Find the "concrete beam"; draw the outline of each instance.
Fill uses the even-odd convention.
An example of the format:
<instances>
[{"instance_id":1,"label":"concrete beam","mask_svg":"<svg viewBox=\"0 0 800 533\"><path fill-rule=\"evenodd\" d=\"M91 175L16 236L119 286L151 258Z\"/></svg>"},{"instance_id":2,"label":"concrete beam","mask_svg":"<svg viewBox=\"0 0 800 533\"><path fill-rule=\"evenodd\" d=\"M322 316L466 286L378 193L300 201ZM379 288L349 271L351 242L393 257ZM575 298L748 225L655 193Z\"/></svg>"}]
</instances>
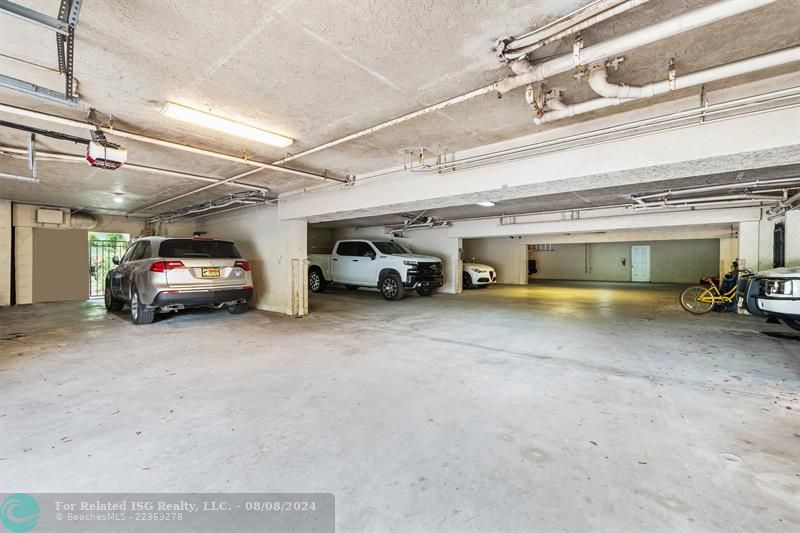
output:
<instances>
[{"instance_id":1,"label":"concrete beam","mask_svg":"<svg viewBox=\"0 0 800 533\"><path fill-rule=\"evenodd\" d=\"M470 238L558 234L588 232L623 230L642 228L658 228L699 225L699 226L738 223L745 221L758 221L761 216L761 209L756 207L743 208L711 209L688 211L665 211L638 213L623 209L613 209L584 212L579 219L570 219L558 214L516 217L516 223L500 224L499 219L479 220L458 222L446 230L450 238Z\"/></svg>"},{"instance_id":2,"label":"concrete beam","mask_svg":"<svg viewBox=\"0 0 800 533\"><path fill-rule=\"evenodd\" d=\"M683 128L572 148L568 150L539 154L528 158L446 174L402 172L378 179L363 178L351 186L334 188L281 198L279 215L284 219L304 218L312 222L328 221L468 204L487 199L499 200L604 187L621 186L665 180L766 168L800 163L800 108L787 108L713 122L689 125ZM516 142L521 145L533 142L533 136ZM483 147L487 153L496 147Z\"/></svg>"}]
</instances>

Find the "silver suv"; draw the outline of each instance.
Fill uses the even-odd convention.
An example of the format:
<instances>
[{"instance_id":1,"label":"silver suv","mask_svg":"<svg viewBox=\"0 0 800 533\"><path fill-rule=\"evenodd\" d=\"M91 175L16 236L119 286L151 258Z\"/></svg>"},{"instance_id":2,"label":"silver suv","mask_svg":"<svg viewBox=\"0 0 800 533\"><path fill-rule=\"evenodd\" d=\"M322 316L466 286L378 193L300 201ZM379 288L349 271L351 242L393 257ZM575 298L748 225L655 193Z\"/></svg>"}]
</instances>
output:
<instances>
[{"instance_id":1,"label":"silver suv","mask_svg":"<svg viewBox=\"0 0 800 533\"><path fill-rule=\"evenodd\" d=\"M105 306L110 311L120 311L129 302L133 324L152 324L156 312L170 312L192 307L227 307L228 311L235 314L245 312L253 291L250 263L243 258L233 242L204 238L145 237L135 241L127 250L121 259L114 257L113 261L116 267L107 274L105 286Z\"/></svg>"}]
</instances>

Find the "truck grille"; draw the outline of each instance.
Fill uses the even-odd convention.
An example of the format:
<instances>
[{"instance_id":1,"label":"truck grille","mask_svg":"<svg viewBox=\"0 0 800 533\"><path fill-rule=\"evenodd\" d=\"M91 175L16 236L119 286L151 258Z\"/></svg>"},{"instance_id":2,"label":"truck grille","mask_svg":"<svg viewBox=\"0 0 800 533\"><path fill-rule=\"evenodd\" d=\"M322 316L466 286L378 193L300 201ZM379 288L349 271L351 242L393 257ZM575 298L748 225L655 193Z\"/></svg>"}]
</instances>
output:
<instances>
[{"instance_id":1,"label":"truck grille","mask_svg":"<svg viewBox=\"0 0 800 533\"><path fill-rule=\"evenodd\" d=\"M435 262L421 262L417 264L417 270L418 274L423 275L440 275L442 271L441 263Z\"/></svg>"}]
</instances>

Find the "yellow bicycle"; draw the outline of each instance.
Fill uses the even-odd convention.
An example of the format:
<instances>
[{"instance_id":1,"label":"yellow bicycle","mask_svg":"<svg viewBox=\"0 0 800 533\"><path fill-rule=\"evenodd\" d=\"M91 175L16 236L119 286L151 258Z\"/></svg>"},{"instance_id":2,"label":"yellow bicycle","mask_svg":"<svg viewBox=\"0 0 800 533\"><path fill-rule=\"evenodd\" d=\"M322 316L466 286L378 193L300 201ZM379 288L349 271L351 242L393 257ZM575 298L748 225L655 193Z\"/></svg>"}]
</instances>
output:
<instances>
[{"instance_id":1,"label":"yellow bicycle","mask_svg":"<svg viewBox=\"0 0 800 533\"><path fill-rule=\"evenodd\" d=\"M708 313L718 305L724 305L732 303L736 295L738 282L734 284L730 289L723 294L711 278L703 278L709 285L709 287L698 286L690 287L683 291L680 296L680 305L687 311L694 314L701 314ZM740 271L740 274L749 275L750 271Z\"/></svg>"}]
</instances>

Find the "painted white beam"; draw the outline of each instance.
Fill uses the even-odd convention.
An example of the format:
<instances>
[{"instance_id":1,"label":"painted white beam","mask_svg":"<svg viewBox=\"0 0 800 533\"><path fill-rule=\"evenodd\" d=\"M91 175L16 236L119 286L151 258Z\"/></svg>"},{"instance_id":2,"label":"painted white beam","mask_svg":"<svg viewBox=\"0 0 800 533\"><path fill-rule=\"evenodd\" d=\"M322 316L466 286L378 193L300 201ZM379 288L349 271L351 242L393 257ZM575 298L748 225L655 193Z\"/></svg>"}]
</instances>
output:
<instances>
[{"instance_id":1,"label":"painted white beam","mask_svg":"<svg viewBox=\"0 0 800 533\"><path fill-rule=\"evenodd\" d=\"M561 219L559 215L517 217L517 223L501 225L499 219L480 220L457 222L447 229L448 238L474 238L574 233L636 229L641 228L660 228L697 225L716 225L760 220L762 210L756 206L745 208L711 209L688 211L679 211L667 210L659 212L633 213L621 209L601 210L583 213L582 218L576 219Z\"/></svg>"}]
</instances>

